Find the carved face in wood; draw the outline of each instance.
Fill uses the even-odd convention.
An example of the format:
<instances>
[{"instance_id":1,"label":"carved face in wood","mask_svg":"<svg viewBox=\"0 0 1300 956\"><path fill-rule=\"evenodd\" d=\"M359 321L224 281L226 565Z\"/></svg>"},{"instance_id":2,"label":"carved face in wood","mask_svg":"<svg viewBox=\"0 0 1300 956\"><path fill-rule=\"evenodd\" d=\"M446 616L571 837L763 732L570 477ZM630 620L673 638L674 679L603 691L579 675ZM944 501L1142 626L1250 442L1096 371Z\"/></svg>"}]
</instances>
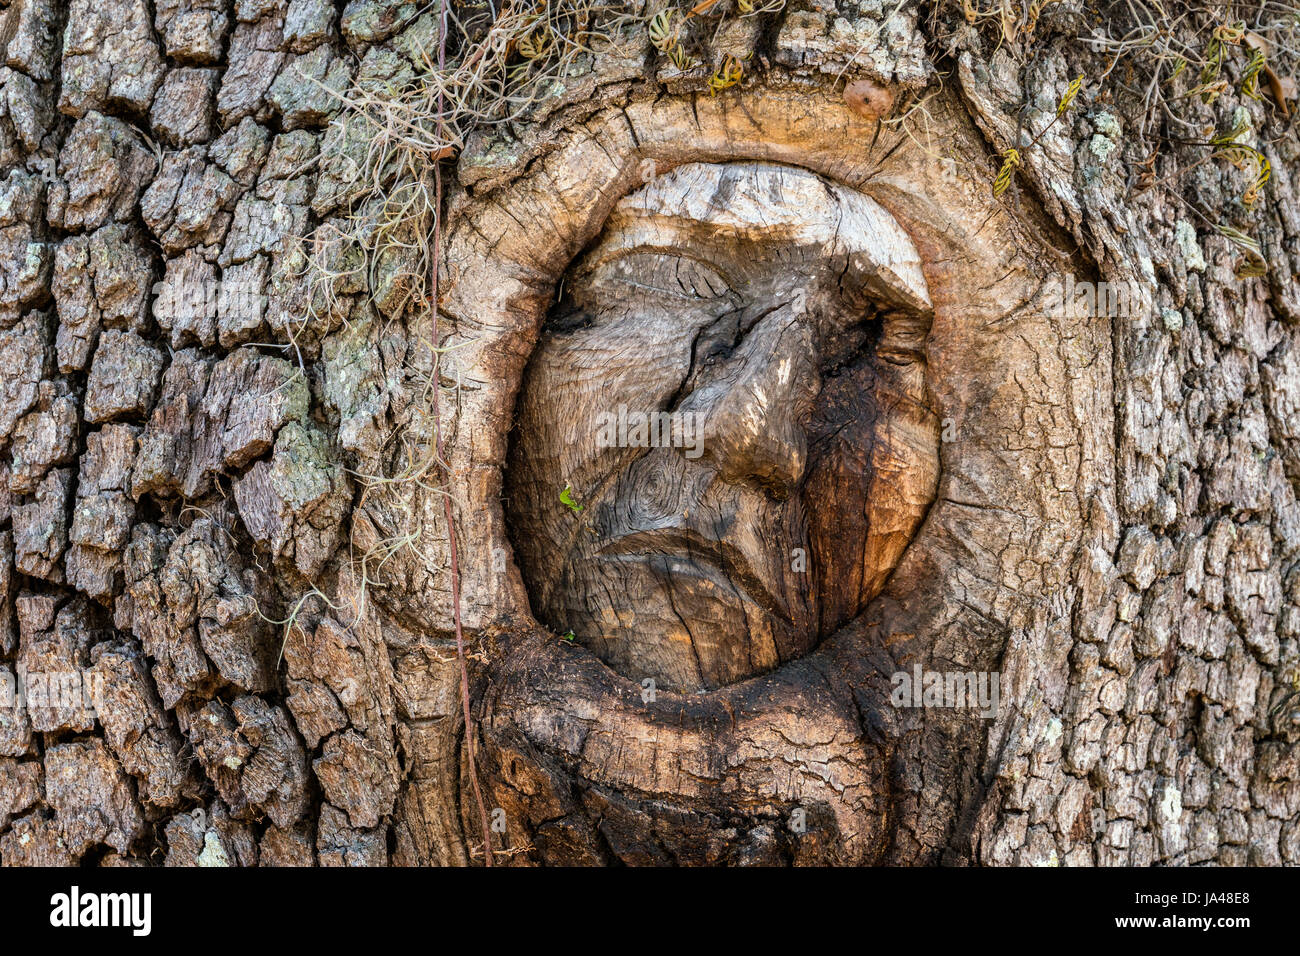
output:
<instances>
[{"instance_id":1,"label":"carved face in wood","mask_svg":"<svg viewBox=\"0 0 1300 956\"><path fill-rule=\"evenodd\" d=\"M804 170L770 163L682 165L619 201L594 244L570 268L524 378L506 502L535 614L560 634L570 631L621 675L681 691L709 690L766 671L806 652L859 613L882 587L924 516L937 486L939 428L927 402L924 348L931 307L917 252L899 224L870 197Z\"/></svg>"}]
</instances>

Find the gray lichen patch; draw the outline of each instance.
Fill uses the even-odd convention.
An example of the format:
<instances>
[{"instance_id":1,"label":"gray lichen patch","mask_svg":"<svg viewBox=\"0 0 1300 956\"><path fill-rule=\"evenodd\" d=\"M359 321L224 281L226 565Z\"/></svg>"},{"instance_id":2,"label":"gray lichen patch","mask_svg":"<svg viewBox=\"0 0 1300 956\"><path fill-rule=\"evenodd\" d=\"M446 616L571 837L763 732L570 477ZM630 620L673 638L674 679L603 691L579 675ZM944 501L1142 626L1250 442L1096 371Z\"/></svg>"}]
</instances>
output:
<instances>
[{"instance_id":1,"label":"gray lichen patch","mask_svg":"<svg viewBox=\"0 0 1300 956\"><path fill-rule=\"evenodd\" d=\"M279 432L270 461L258 461L235 484L235 497L242 521L255 541L267 548L278 561L286 561L308 580L318 573L338 545L342 524L351 503L350 484L324 434L318 429L292 421Z\"/></svg>"}]
</instances>

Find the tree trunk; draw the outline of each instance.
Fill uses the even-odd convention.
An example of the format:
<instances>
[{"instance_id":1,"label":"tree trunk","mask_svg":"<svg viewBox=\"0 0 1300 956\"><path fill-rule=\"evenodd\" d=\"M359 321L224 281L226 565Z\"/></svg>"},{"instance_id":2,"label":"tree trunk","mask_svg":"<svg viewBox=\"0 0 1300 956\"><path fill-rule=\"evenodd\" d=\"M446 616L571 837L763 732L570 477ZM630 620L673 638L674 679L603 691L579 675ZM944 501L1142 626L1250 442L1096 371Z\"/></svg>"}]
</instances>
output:
<instances>
[{"instance_id":1,"label":"tree trunk","mask_svg":"<svg viewBox=\"0 0 1300 956\"><path fill-rule=\"evenodd\" d=\"M1168 35L1142 45L1145 5L1097 2L753 3L506 6L453 2L429 7L400 0L0 0L0 250L0 863L137 865L688 864L1300 864L1300 283L1295 13L1190 5Z\"/></svg>"}]
</instances>

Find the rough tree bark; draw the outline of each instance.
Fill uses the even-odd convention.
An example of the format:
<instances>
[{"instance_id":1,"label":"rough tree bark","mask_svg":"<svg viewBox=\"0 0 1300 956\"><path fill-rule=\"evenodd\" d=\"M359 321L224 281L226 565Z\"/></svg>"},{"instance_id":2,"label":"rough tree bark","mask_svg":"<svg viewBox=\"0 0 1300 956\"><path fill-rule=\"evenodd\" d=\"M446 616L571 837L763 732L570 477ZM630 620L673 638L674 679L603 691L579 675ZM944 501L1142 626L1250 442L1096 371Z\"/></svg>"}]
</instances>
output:
<instances>
[{"instance_id":1,"label":"rough tree bark","mask_svg":"<svg viewBox=\"0 0 1300 956\"><path fill-rule=\"evenodd\" d=\"M708 64L683 70L652 46L643 25L617 34L521 120L476 131L445 166L437 325L403 298L401 255L366 264L342 237L365 201L357 181L366 144L335 92L409 82L438 36L438 9L397 0L0 0L0 864L219 865L482 864L485 853L461 707L444 496L454 501L477 776L498 863L1300 864L1300 217L1295 172L1300 151L1285 87L1247 96L1235 45L1215 97L1178 97L1176 117L1150 111L1143 79L1102 81L1110 56L1083 43L1093 4L1006 4L1011 26L964 18L962 4L802 0L728 23L708 38ZM802 488L811 541L821 624L644 693L644 676L680 672L634 647L559 639L562 622L541 592L549 538L585 533L545 476L547 373L596 408L608 368L548 345L582 287L581 256L634 228L624 198L647 189L728 211L717 177L776 166L873 203L907 235L924 285L923 320L885 319L852 394L836 406L872 487L830 473ZM893 674L921 671L1000 673L997 711L895 706ZM1207 157L1205 141L1246 119L1273 172L1252 209L1241 203L1253 171ZM1060 308L1060 279L1132 290L1121 310ZM764 282L796 273L814 283L827 264L773 253ZM631 634L663 620L615 592L606 604ZM1190 50L1221 23L1196 15L1177 24ZM1007 192L990 189L1009 147L1022 161ZM743 63L741 83L710 90L715 64ZM734 260L760 263L771 235L752 234ZM780 468L767 458L746 473L770 492ZM335 264L325 277L304 268L307 251ZM598 489L572 472L578 504ZM446 444L445 469L430 457L438 430ZM1164 74L1174 97L1198 81ZM1084 87L1056 121L1072 78ZM835 536L865 540L845 557Z\"/></svg>"}]
</instances>

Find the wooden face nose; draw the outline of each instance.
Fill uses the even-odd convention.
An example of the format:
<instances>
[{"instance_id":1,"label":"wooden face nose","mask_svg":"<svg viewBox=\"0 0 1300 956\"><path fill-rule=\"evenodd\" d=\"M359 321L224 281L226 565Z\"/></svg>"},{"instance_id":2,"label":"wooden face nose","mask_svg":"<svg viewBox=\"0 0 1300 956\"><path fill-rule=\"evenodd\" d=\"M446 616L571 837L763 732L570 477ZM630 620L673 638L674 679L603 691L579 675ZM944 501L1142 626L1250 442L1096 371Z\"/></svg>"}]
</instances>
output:
<instances>
[{"instance_id":1,"label":"wooden face nose","mask_svg":"<svg viewBox=\"0 0 1300 956\"><path fill-rule=\"evenodd\" d=\"M802 419L819 391L820 379L812 358L813 348L808 331L782 314L773 314L758 324L717 372L701 381L681 406L694 411L704 422L702 454L724 480L733 484L750 483L758 485L779 501L787 498L796 490L806 470L808 450Z\"/></svg>"}]
</instances>

